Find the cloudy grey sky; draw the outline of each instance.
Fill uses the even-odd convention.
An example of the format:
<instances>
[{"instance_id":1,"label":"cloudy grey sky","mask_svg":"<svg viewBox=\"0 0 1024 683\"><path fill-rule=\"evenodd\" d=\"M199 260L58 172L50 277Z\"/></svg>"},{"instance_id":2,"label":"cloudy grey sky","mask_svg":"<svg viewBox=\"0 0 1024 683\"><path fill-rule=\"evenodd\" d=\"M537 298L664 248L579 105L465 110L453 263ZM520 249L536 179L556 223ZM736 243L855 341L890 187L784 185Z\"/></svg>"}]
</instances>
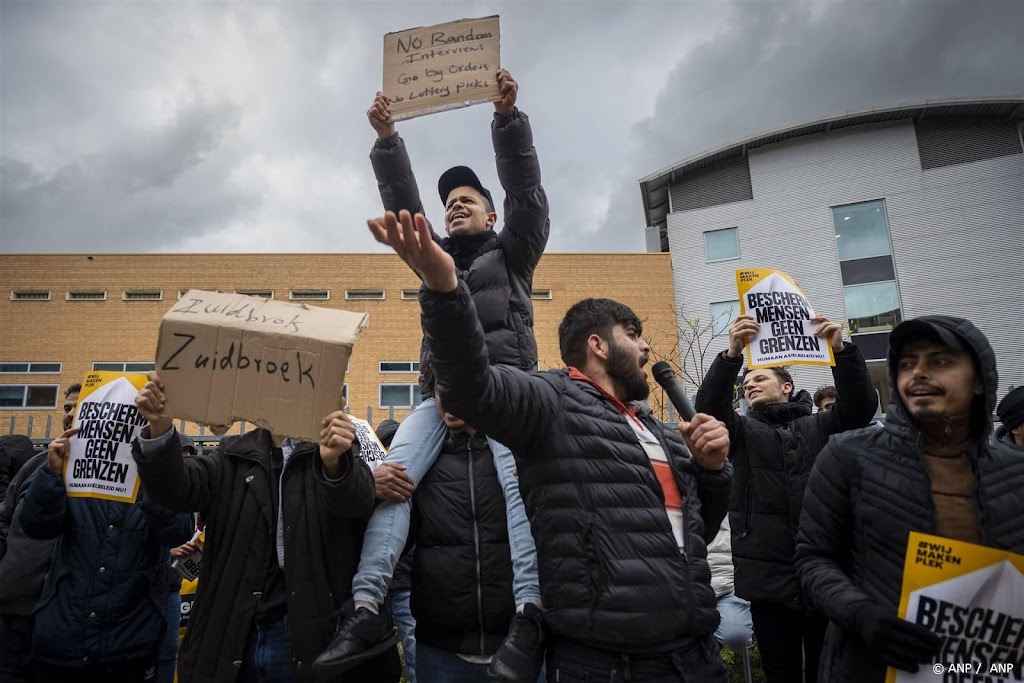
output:
<instances>
[{"instance_id":1,"label":"cloudy grey sky","mask_svg":"<svg viewBox=\"0 0 1024 683\"><path fill-rule=\"evenodd\" d=\"M379 2L169 2L0 0L0 252L96 252L377 251L364 222L382 210L367 156L374 137L364 114L380 84L383 33L467 17L502 15L502 62L520 82L519 106L531 116L552 212L551 251L642 251L644 222L637 179L681 158L739 137L828 115L922 99L1024 94L1024 3L1020 0L667 0ZM497 190L489 133L490 104L399 123L399 130L408 143L430 217L442 220L433 189L439 173L452 164L469 163Z\"/></svg>"}]
</instances>

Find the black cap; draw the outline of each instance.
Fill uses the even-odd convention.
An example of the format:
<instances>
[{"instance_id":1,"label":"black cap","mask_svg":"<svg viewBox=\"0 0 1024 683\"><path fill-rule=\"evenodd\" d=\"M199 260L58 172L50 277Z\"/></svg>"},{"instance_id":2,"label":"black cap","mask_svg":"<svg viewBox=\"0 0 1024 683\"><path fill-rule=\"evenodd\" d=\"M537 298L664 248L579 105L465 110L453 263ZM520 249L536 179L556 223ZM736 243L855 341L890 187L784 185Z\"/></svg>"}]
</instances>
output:
<instances>
[{"instance_id":1,"label":"black cap","mask_svg":"<svg viewBox=\"0 0 1024 683\"><path fill-rule=\"evenodd\" d=\"M996 411L999 418L1006 430L1012 430L1024 423L1024 386L1010 390L999 403Z\"/></svg>"},{"instance_id":2,"label":"black cap","mask_svg":"<svg viewBox=\"0 0 1024 683\"><path fill-rule=\"evenodd\" d=\"M378 438L381 441L385 448L389 448L394 436L398 429L399 425L397 421L389 419L384 419L378 426L375 431Z\"/></svg>"},{"instance_id":3,"label":"black cap","mask_svg":"<svg viewBox=\"0 0 1024 683\"><path fill-rule=\"evenodd\" d=\"M483 186L478 177L468 166L457 166L449 169L442 174L438 182L438 190L442 203L446 204L450 192L459 187L472 187L482 194L490 204L491 210L495 211L495 205L489 191Z\"/></svg>"},{"instance_id":4,"label":"black cap","mask_svg":"<svg viewBox=\"0 0 1024 683\"><path fill-rule=\"evenodd\" d=\"M890 335L889 342L890 348L897 356L905 344L924 339L935 341L958 351L967 351L963 341L951 330L946 327L931 320L927 316L910 320L897 325Z\"/></svg>"}]
</instances>

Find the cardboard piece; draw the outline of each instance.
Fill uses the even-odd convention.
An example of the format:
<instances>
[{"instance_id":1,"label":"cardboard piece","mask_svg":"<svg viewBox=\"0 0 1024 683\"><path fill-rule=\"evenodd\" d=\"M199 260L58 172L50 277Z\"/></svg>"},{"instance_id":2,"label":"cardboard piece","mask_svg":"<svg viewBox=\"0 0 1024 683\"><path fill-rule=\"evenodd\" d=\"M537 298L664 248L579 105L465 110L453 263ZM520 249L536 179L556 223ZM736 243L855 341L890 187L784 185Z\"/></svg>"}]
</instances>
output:
<instances>
[{"instance_id":1,"label":"cardboard piece","mask_svg":"<svg viewBox=\"0 0 1024 683\"><path fill-rule=\"evenodd\" d=\"M190 290L162 317L155 368L164 382L169 412L175 419L184 419L211 426L215 433L224 433L235 421L246 420L273 433L307 441L319 441L322 418L341 407L345 371L356 339L367 323L367 314L308 306L234 294Z\"/></svg>"},{"instance_id":2,"label":"cardboard piece","mask_svg":"<svg viewBox=\"0 0 1024 683\"><path fill-rule=\"evenodd\" d=\"M499 16L462 20L386 34L384 38L383 81L382 91L389 100L393 120L397 121L500 99L496 76L500 63Z\"/></svg>"}]
</instances>

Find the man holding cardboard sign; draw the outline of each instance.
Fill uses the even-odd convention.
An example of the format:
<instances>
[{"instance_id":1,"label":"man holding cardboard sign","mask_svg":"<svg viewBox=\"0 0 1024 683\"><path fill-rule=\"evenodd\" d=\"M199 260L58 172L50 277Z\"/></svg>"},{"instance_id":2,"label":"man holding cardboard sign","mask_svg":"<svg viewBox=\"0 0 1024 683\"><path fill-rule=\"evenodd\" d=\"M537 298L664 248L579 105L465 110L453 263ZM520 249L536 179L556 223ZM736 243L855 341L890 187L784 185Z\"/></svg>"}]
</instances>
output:
<instances>
[{"instance_id":1,"label":"man holding cardboard sign","mask_svg":"<svg viewBox=\"0 0 1024 683\"><path fill-rule=\"evenodd\" d=\"M312 658L328 643L337 617L347 599L366 520L374 505L374 479L367 464L357 455L357 428L341 409L323 417L318 443L293 441L261 429L225 439L213 453L182 459L180 440L168 410L167 388L158 374L152 371L137 400L138 411L149 421L136 443L135 456L141 476L156 498L175 510L200 510L206 523L198 596L180 652L178 670L181 681L312 681ZM398 681L401 667L393 647L346 675L345 683Z\"/></svg>"},{"instance_id":2,"label":"man holding cardboard sign","mask_svg":"<svg viewBox=\"0 0 1024 683\"><path fill-rule=\"evenodd\" d=\"M528 117L516 108L518 85L505 70L497 71L501 99L496 101L492 132L498 175L506 194L503 229L494 231L497 216L491 195L471 169L458 165L442 174L437 187L445 209L446 239L431 231L432 238L453 257L474 298L485 333L490 362L532 371L537 365L537 344L533 333L532 280L549 235L548 205ZM338 636L315 664L327 676L340 673L391 641L394 631L382 606L393 571L408 537L411 503L386 501L377 507L369 524L358 571L352 585L358 610L340 627ZM504 680L535 681L542 665L540 595L535 547L514 471L515 464L509 449L492 439L490 445L506 501L514 571L513 586L517 611L507 638L492 660L490 672ZM380 92L366 115L379 138L370 154L385 209L391 212L424 212L404 141L396 132L387 98ZM420 388L425 400L399 426L386 461L401 464L415 485L423 478L440 453L446 430L434 400L429 355L422 346Z\"/></svg>"}]
</instances>

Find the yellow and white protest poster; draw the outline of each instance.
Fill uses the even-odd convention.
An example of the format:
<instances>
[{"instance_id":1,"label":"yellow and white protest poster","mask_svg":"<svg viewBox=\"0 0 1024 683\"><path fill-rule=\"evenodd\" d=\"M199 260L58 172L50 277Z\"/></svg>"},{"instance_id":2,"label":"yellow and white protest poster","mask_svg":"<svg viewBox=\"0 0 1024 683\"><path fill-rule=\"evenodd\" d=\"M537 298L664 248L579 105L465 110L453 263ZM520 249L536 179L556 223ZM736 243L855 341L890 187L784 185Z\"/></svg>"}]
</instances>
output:
<instances>
[{"instance_id":1,"label":"yellow and white protest poster","mask_svg":"<svg viewBox=\"0 0 1024 683\"><path fill-rule=\"evenodd\" d=\"M377 436L375 431L370 423L359 418L349 415L350 419L355 427L358 441L358 455L369 467L372 472L384 460L387 450Z\"/></svg>"},{"instance_id":2,"label":"yellow and white protest poster","mask_svg":"<svg viewBox=\"0 0 1024 683\"><path fill-rule=\"evenodd\" d=\"M171 567L181 576L184 581L192 581L198 579L202 562L203 550L203 546L205 539L205 532L197 530L189 541L196 549L185 557L176 559L171 563Z\"/></svg>"},{"instance_id":3,"label":"yellow and white protest poster","mask_svg":"<svg viewBox=\"0 0 1024 683\"><path fill-rule=\"evenodd\" d=\"M935 661L922 666L916 674L889 668L886 683L928 682L933 683L993 683L1024 680L1024 555L932 535L910 532L905 560L899 617L928 628L942 638L941 652Z\"/></svg>"},{"instance_id":4,"label":"yellow and white protest poster","mask_svg":"<svg viewBox=\"0 0 1024 683\"><path fill-rule=\"evenodd\" d=\"M140 482L136 464L132 455L132 442L147 422L137 409L133 400L147 380L144 374L97 371L88 373L83 381L73 426L80 430L70 441L70 453L65 462L64 478L67 497L89 497L131 503L135 502Z\"/></svg>"},{"instance_id":5,"label":"yellow and white protest poster","mask_svg":"<svg viewBox=\"0 0 1024 683\"><path fill-rule=\"evenodd\" d=\"M811 321L815 314L806 296L791 277L780 271L772 269L743 269L735 271L741 314L750 315L760 326L758 334L751 339L746 348L748 368L763 368L794 364L825 366L835 366L833 350L828 340L814 336L819 326Z\"/></svg>"},{"instance_id":6,"label":"yellow and white protest poster","mask_svg":"<svg viewBox=\"0 0 1024 683\"><path fill-rule=\"evenodd\" d=\"M495 16L462 20L386 34L384 38L383 83L381 90L388 99L392 120L397 121L500 99L496 75L500 67L500 42L499 17Z\"/></svg>"}]
</instances>

